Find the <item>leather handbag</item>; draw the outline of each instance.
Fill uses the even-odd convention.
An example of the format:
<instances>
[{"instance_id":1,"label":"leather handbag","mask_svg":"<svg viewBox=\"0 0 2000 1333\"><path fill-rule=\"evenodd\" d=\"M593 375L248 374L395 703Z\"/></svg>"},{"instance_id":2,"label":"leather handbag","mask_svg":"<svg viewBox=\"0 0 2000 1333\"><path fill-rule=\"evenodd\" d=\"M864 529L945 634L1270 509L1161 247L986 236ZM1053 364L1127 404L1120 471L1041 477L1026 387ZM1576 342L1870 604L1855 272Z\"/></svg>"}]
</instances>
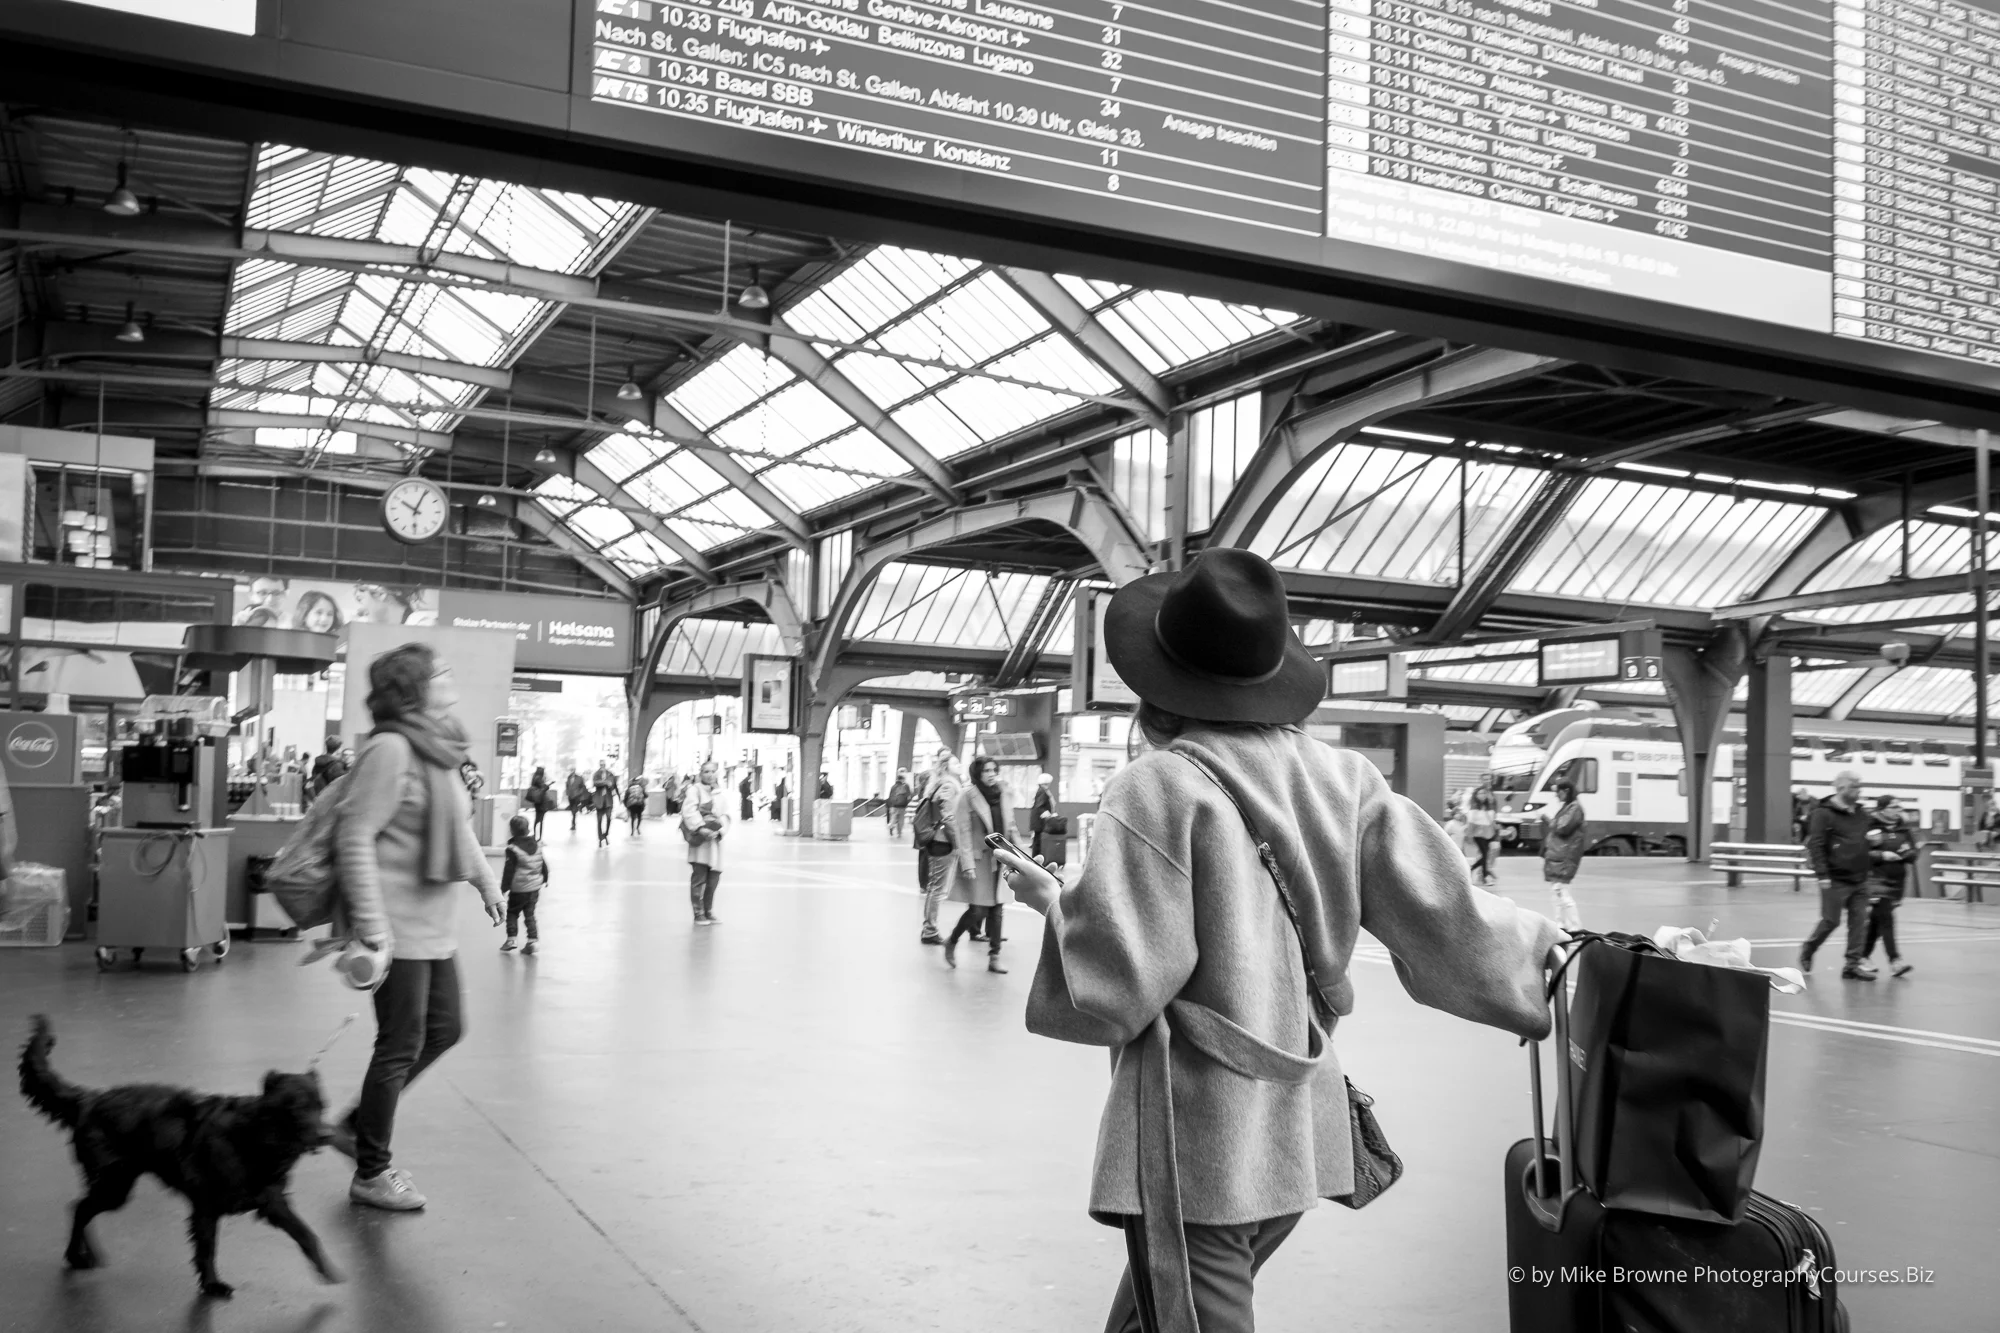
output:
<instances>
[{"instance_id":1,"label":"leather handbag","mask_svg":"<svg viewBox=\"0 0 2000 1333\"><path fill-rule=\"evenodd\" d=\"M1404 1173L1404 1163L1392 1149L1372 1109L1375 1100L1344 1077L1349 1111L1354 1190L1350 1195L1336 1197L1334 1201L1359 1210L1392 1186ZM1307 985L1310 1022L1324 1032L1332 1029L1334 1014L1317 977L1295 902L1270 844L1262 838L1254 822L1225 784L1202 762L1183 750L1174 750L1206 776L1235 806L1257 848L1259 859L1271 877L1299 943Z\"/></svg>"}]
</instances>

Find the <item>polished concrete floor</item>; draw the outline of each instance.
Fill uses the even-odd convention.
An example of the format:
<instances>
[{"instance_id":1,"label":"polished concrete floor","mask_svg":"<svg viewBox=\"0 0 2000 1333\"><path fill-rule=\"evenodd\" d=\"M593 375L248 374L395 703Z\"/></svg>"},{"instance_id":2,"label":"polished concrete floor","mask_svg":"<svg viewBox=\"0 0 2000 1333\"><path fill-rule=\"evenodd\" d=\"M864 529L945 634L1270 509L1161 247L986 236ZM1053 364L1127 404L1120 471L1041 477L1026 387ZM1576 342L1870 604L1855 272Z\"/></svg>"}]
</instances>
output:
<instances>
[{"instance_id":1,"label":"polished concrete floor","mask_svg":"<svg viewBox=\"0 0 2000 1333\"><path fill-rule=\"evenodd\" d=\"M541 955L502 955L468 894L463 932L469 1035L404 1101L397 1156L433 1201L426 1213L392 1217L347 1205L345 1161L322 1153L300 1165L293 1196L351 1280L324 1288L284 1236L247 1218L224 1223L220 1270L239 1290L229 1303L196 1300L179 1203L148 1181L125 1210L94 1224L108 1268L72 1275L60 1263L66 1211L77 1185L63 1137L10 1096L0 1107L0 1330L255 1330L264 1333L615 1329L738 1331L1096 1330L1119 1271L1123 1247L1082 1211L1107 1060L1102 1052L1029 1037L1021 1023L1039 917L1014 909L1007 976L944 968L938 950L919 947L911 854L869 823L847 844L782 839L764 822L737 835L711 930L688 923L681 839L660 823L601 851L555 821ZM2000 1199L2000 909L1923 902L1902 909L1910 979L1842 984L1825 957L1809 994L1776 1001L1761 1187L1818 1213L1845 1269L1931 1270L1931 1283L1846 1289L1857 1331L1994 1328L1995 1199ZM1360 1215L1329 1205L1309 1215L1259 1283L1265 1330L1502 1330L1506 1324L1500 1157L1529 1124L1524 1058L1513 1039L1419 1008L1402 993L1379 947L1365 944L1355 966L1359 1002L1338 1036L1344 1066L1369 1091L1410 1172L1396 1190ZM56 1017L61 1070L89 1085L151 1078L248 1091L267 1067L299 1068L358 1000L323 969L296 969L297 943L240 944L221 969L97 972L88 947L0 951L0 1010L18 1030L37 1009ZM1588 923L1611 929L1687 923L1770 942L1763 959L1783 962L1814 916L1812 898L1771 883L1729 891L1698 866L1593 859L1578 884ZM336 1045L324 1068L331 1098L351 1098L367 1056L365 1023ZM1535 865L1506 861L1504 890L1541 906Z\"/></svg>"}]
</instances>

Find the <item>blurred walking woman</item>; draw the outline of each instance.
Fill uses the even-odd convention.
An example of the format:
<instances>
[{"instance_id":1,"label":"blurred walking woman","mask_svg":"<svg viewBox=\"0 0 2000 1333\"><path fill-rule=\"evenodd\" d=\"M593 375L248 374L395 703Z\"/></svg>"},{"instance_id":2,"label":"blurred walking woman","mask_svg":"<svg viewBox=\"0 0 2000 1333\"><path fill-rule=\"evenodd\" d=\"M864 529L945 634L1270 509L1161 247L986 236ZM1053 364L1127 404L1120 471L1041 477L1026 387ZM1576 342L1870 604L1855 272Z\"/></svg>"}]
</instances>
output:
<instances>
[{"instance_id":1,"label":"blurred walking woman","mask_svg":"<svg viewBox=\"0 0 2000 1333\"><path fill-rule=\"evenodd\" d=\"M1273 567L1248 551L1206 550L1183 571L1142 578L1115 593L1104 626L1107 658L1141 700L1137 720L1152 747L1107 783L1083 871L1066 889L1043 867L1003 852L1019 900L1047 916L1026 1022L1036 1034L1113 1049L1112 1084L1100 1126L1089 1208L1094 1219L1124 1229L1128 1260L1107 1328L1114 1333L1248 1333L1255 1274L1319 1198L1366 1203L1370 1176L1355 1171L1348 1085L1332 1045L1333 1023L1354 1008L1349 963L1361 927L1388 946L1404 987L1420 1002L1527 1037L1547 1034L1542 964L1559 934L1554 922L1470 886L1465 860L1429 815L1393 791L1365 757L1311 740L1299 726L1323 697L1324 673L1291 632L1284 585Z\"/></svg>"},{"instance_id":2,"label":"blurred walking woman","mask_svg":"<svg viewBox=\"0 0 2000 1333\"><path fill-rule=\"evenodd\" d=\"M957 873L950 892L952 900L969 904L945 941L944 954L947 964L956 967L955 949L960 937L969 932L977 936L983 927L988 945L988 971L1003 974L1008 970L1000 964L1003 903L1012 895L1000 879L999 864L984 838L995 832L1014 836L1004 810L1005 796L999 781L999 763L983 755L972 762L969 782L958 794L952 808L953 846L949 854Z\"/></svg>"},{"instance_id":3,"label":"blurred walking woman","mask_svg":"<svg viewBox=\"0 0 2000 1333\"><path fill-rule=\"evenodd\" d=\"M502 919L497 879L471 829L469 799L458 769L467 759L467 733L451 711L460 697L449 667L427 645L409 644L383 655L369 666L369 708L376 726L360 748L339 809L338 866L355 932L365 943L394 952L387 975L373 996L379 1030L358 1105L335 1136L335 1146L355 1157L351 1200L401 1212L425 1206L408 1173L391 1165L390 1145L398 1103L404 1089L459 1040L463 1030L454 923L461 886L475 886L494 925Z\"/></svg>"}]
</instances>

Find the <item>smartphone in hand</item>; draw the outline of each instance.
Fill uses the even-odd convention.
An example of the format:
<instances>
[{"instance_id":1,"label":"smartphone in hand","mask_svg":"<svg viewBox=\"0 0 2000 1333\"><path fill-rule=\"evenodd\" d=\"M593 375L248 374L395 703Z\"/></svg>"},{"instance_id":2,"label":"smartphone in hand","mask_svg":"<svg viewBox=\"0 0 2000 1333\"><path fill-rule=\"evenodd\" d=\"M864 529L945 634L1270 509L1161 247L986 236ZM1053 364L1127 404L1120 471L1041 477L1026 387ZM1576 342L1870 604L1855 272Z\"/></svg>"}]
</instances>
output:
<instances>
[{"instance_id":1,"label":"smartphone in hand","mask_svg":"<svg viewBox=\"0 0 2000 1333\"><path fill-rule=\"evenodd\" d=\"M989 848L999 851L1007 851L1026 860L1033 861L1033 857L1004 834L996 833L987 834L985 841Z\"/></svg>"}]
</instances>

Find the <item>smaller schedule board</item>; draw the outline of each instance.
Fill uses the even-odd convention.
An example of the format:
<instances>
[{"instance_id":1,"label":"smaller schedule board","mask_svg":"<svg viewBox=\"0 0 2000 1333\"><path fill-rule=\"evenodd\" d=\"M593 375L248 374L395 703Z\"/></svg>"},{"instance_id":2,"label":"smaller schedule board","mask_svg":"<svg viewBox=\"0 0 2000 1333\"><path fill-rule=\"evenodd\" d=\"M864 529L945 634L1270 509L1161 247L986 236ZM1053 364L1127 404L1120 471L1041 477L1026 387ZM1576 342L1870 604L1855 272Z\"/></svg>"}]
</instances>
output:
<instances>
[{"instance_id":1,"label":"smaller schedule board","mask_svg":"<svg viewBox=\"0 0 2000 1333\"><path fill-rule=\"evenodd\" d=\"M1649 622L1637 622L1628 627L1597 635L1543 640L1538 647L1538 683L1543 686L1557 686L1640 681L1659 682L1662 678L1663 651L1659 629Z\"/></svg>"},{"instance_id":2,"label":"smaller schedule board","mask_svg":"<svg viewBox=\"0 0 2000 1333\"><path fill-rule=\"evenodd\" d=\"M1407 655L1397 653L1373 657L1349 659L1333 659L1328 662L1328 696L1337 699L1401 700L1407 697Z\"/></svg>"}]
</instances>

